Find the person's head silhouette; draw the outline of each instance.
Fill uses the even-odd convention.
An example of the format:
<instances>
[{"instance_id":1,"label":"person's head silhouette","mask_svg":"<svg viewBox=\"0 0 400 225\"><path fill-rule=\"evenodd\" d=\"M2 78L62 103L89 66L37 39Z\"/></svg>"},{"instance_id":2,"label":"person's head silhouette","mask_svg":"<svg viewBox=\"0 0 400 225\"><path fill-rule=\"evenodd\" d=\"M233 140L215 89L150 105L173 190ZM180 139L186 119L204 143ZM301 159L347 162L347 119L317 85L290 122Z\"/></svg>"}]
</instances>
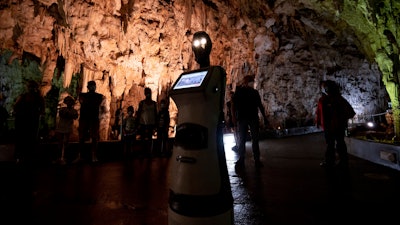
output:
<instances>
[{"instance_id":1,"label":"person's head silhouette","mask_svg":"<svg viewBox=\"0 0 400 225\"><path fill-rule=\"evenodd\" d=\"M89 91L90 92L94 92L96 89L96 82L94 81L89 81L87 87Z\"/></svg>"}]
</instances>

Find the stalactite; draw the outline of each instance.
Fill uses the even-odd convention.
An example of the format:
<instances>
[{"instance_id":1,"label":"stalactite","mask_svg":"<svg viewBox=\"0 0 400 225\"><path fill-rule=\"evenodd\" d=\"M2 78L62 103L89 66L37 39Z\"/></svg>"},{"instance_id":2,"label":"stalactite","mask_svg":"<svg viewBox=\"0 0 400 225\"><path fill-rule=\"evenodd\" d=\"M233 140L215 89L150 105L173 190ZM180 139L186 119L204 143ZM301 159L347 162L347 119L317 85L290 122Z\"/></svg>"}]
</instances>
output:
<instances>
[{"instance_id":1,"label":"stalactite","mask_svg":"<svg viewBox=\"0 0 400 225\"><path fill-rule=\"evenodd\" d=\"M92 80L93 75L93 71L89 69L84 67L83 69L82 84L82 88L81 92L85 92L89 91L87 89L87 85L85 85L89 82L88 81Z\"/></svg>"},{"instance_id":2,"label":"stalactite","mask_svg":"<svg viewBox=\"0 0 400 225\"><path fill-rule=\"evenodd\" d=\"M201 4L201 15L197 15L201 18L202 18L202 24L201 22L202 28L200 29L204 30L208 30L206 29L207 27L207 23L208 25L207 20L208 20L207 16L207 12L209 9L203 4Z\"/></svg>"},{"instance_id":3,"label":"stalactite","mask_svg":"<svg viewBox=\"0 0 400 225\"><path fill-rule=\"evenodd\" d=\"M184 20L185 27L186 29L190 29L191 25L191 19L193 10L192 1L193 0L185 0L185 18L184 16L185 22Z\"/></svg>"},{"instance_id":4,"label":"stalactite","mask_svg":"<svg viewBox=\"0 0 400 225\"><path fill-rule=\"evenodd\" d=\"M161 96L165 90L165 82L176 79L181 71L198 68L191 50L191 34L200 29L210 32L216 43L211 58L213 64L222 65L229 72L227 80L234 89L244 75L254 72L262 83L259 87L265 89L262 93L266 96L279 96L272 100L266 99L264 103L269 107L272 116L274 110L282 110L275 119L278 124L287 114L283 108L289 101L281 91L285 88L298 88L292 80L305 79L310 82L308 88L314 91L320 77L326 75L326 69L321 67L333 68L329 62L335 52L350 54L344 49L353 49L354 42L365 42L364 38L358 41L357 36L358 25L366 26L368 21L351 23L346 32L339 32L344 28L341 24L353 21L353 14L360 18L372 19L371 17L346 11L338 14L328 1L298 1L234 0L212 1L178 0L172 1L152 0L148 1L136 0L136 8L133 7L135 0L110 0L106 3L102 0L39 0L42 8L52 6L52 14L38 12L40 17L32 16L29 1L13 1L8 10L5 2L0 10L0 46L17 52L16 48L20 48L20 53L14 56L18 57L25 51L36 55L50 64L54 61L45 53L62 55L67 60L65 67L63 85L68 86L77 69L84 64L82 85L85 92L87 82L92 79L102 83L102 71L109 71L110 84L97 86L101 92L117 97L125 93L125 100L130 92L135 104L137 96L142 96L143 84L159 84L151 89ZM367 46L377 46L377 49L388 49L383 46L387 38L394 45L398 33L395 29L397 19L393 18L387 22L381 21L379 25L388 26L385 35L376 40L367 41ZM276 47L255 51L255 38L260 27L265 27L271 34L271 38L263 37L257 46L261 46L270 39ZM54 73L53 66L42 66L44 84L50 84ZM293 17L293 11L305 9L320 10L315 16L302 14L302 18ZM344 39L327 39L323 33L329 28ZM348 65L349 77L369 75L365 70L360 74L353 72L355 65ZM302 48L306 39L313 54L292 50ZM364 101L359 101L358 110L371 110ZM397 17L394 10L393 15L388 13L376 18ZM373 87L367 95L374 95L377 89ZM276 8L262 8L266 2ZM167 69L159 70L159 65L166 65ZM119 16L126 17L122 25ZM331 11L320 8L328 5ZM385 58L381 64L381 68L385 68ZM345 85L345 76L339 82ZM128 4L124 10L120 9L123 4ZM389 7L379 7L386 12ZM143 70L146 78L140 77ZM29 35L39 31L39 35ZM149 58L153 58L153 63L149 63ZM294 101L304 101L297 97ZM146 59L147 65L141 59ZM349 62L354 60L352 55ZM314 76L306 77L309 73ZM160 74L161 78L153 74Z\"/></svg>"},{"instance_id":5,"label":"stalactite","mask_svg":"<svg viewBox=\"0 0 400 225\"><path fill-rule=\"evenodd\" d=\"M71 83L72 77L73 74L75 69L74 70L74 66L75 68L73 60L69 59L67 59L65 63L64 73L63 86L65 88L69 87L70 83Z\"/></svg>"}]
</instances>

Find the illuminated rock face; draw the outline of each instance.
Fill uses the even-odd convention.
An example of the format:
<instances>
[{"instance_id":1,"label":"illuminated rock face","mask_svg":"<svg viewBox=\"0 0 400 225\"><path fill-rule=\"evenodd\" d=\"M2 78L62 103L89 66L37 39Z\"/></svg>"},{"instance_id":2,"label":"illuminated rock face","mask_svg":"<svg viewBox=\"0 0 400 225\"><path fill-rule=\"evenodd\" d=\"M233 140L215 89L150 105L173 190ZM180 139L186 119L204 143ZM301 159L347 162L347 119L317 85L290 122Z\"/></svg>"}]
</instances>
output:
<instances>
[{"instance_id":1,"label":"illuminated rock face","mask_svg":"<svg viewBox=\"0 0 400 225\"><path fill-rule=\"evenodd\" d=\"M211 54L211 65L222 65L227 71L227 91L234 90L242 77L251 73L256 74L256 85L263 98L269 119L273 126L288 126L288 121L300 123L313 119L316 103L319 96L319 80L324 79L334 79L342 85L344 96L352 103L361 121L364 115L377 113L384 109L387 103L385 87L380 85L382 74L377 64L373 62L374 50L366 44L369 40L360 38L369 36L360 34L359 24L346 25L345 19L351 17L345 13L346 1L328 5L322 1L305 0L294 3L287 1L246 1L232 0L228 1L138 0L36 0L12 1L0 4L0 47L15 52L11 59L21 59L24 51L37 56L43 73L42 90L44 95L50 91L55 69L62 70L64 88L69 86L72 77L79 73L82 77L82 91L86 92L86 81L97 80L97 90L107 97L107 109L103 116L101 139L109 139L116 109L121 101L124 112L130 104L136 109L139 101L144 98L142 89L149 86L153 91L153 99L158 101L168 96L168 90L178 76L184 71L198 68L191 49L191 38L196 31L205 30L214 42ZM173 123L176 122L176 107L172 102L170 109ZM62 58L66 61L62 69L57 66L57 59ZM340 18L341 11L345 17Z\"/></svg>"}]
</instances>

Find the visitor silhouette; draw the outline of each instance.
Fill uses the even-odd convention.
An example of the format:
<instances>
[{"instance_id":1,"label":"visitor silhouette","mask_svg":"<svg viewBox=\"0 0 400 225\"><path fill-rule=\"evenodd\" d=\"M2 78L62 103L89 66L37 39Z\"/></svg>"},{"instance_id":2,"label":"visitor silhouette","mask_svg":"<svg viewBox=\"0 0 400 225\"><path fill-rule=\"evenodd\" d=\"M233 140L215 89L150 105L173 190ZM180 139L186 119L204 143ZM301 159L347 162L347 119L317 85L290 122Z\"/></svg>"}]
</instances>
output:
<instances>
[{"instance_id":1,"label":"visitor silhouette","mask_svg":"<svg viewBox=\"0 0 400 225\"><path fill-rule=\"evenodd\" d=\"M38 83L30 79L27 83L27 91L19 96L17 99L13 109L13 113L15 117L15 129L16 133L15 146L15 152L14 156L17 163L24 163L28 161L32 163L32 161L36 155L37 151L39 135L39 127L41 118L44 114L45 110L45 101L40 92Z\"/></svg>"},{"instance_id":2,"label":"visitor silhouette","mask_svg":"<svg viewBox=\"0 0 400 225\"><path fill-rule=\"evenodd\" d=\"M348 126L348 120L355 116L355 111L346 99L341 94L339 85L334 81L326 79L324 88L327 95L321 99L320 107L317 107L317 126L321 126L323 128L325 137L326 144L325 163L321 164L328 169L331 169L337 166L343 169L348 169L348 156L347 147L344 139L346 130ZM336 152L339 158L337 162L336 158Z\"/></svg>"},{"instance_id":3,"label":"visitor silhouette","mask_svg":"<svg viewBox=\"0 0 400 225\"><path fill-rule=\"evenodd\" d=\"M146 87L144 90L145 99L141 100L139 104L136 117L138 126L138 132L143 149L142 149L146 155L151 155L153 148L153 134L155 130L156 126L157 112L157 103L153 100L151 96L152 92L150 88Z\"/></svg>"},{"instance_id":4,"label":"visitor silhouette","mask_svg":"<svg viewBox=\"0 0 400 225\"><path fill-rule=\"evenodd\" d=\"M103 110L101 106L105 98L102 94L96 93L96 82L92 80L87 83L88 93L81 93L79 96L80 107L79 126L79 145L78 154L77 158L73 162L75 163L81 161L86 139L89 136L91 139L91 159L93 163L98 161L97 155L99 135L100 121L99 116Z\"/></svg>"},{"instance_id":5,"label":"visitor silhouette","mask_svg":"<svg viewBox=\"0 0 400 225\"><path fill-rule=\"evenodd\" d=\"M165 156L169 155L169 148L168 143L169 135L170 119L170 115L168 107L167 100L163 98L160 102L160 110L158 111L157 120L157 141L159 145L159 152L158 152L161 156Z\"/></svg>"},{"instance_id":6,"label":"visitor silhouette","mask_svg":"<svg viewBox=\"0 0 400 225\"><path fill-rule=\"evenodd\" d=\"M134 107L130 105L127 109L127 117L123 119L122 123L122 127L124 150L124 155L130 157L131 155L132 157L134 144L136 140L137 129L136 118L134 114Z\"/></svg>"},{"instance_id":7,"label":"visitor silhouette","mask_svg":"<svg viewBox=\"0 0 400 225\"><path fill-rule=\"evenodd\" d=\"M269 124L265 112L264 106L262 105L261 98L258 91L254 87L254 75L246 75L243 79L240 85L236 89L235 93L233 97L233 103L232 107L233 111L233 119L234 123L237 123L237 126L239 137L238 151L239 157L235 165L235 169L243 169L245 162L245 144L247 137L249 128L250 130L250 135L252 143L252 148L254 161L256 168L264 166L260 160L259 137L259 128L260 130L258 111L260 111L263 117L265 126Z\"/></svg>"},{"instance_id":8,"label":"visitor silhouette","mask_svg":"<svg viewBox=\"0 0 400 225\"><path fill-rule=\"evenodd\" d=\"M4 98L2 94L0 92L0 137L2 141L4 141L8 132L8 126L7 121L9 117L9 114L7 110L4 106Z\"/></svg>"},{"instance_id":9,"label":"visitor silhouette","mask_svg":"<svg viewBox=\"0 0 400 225\"><path fill-rule=\"evenodd\" d=\"M55 129L59 142L58 147L60 151L60 155L58 161L59 164L64 165L66 164L65 157L65 151L69 142L70 136L71 132L72 134L73 124L74 120L78 118L78 112L74 107L75 103L75 99L74 98L70 96L66 96L63 101L63 103L67 105L62 107L61 107L59 111L59 120L57 124L56 131Z\"/></svg>"}]
</instances>

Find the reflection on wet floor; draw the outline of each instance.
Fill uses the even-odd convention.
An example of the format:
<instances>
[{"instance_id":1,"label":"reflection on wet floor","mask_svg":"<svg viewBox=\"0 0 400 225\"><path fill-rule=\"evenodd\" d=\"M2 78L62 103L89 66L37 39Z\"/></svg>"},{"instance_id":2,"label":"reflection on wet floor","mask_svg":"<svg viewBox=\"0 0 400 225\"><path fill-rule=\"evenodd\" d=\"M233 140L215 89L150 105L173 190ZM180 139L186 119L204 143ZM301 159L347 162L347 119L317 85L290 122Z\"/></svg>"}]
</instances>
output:
<instances>
[{"instance_id":1,"label":"reflection on wet floor","mask_svg":"<svg viewBox=\"0 0 400 225\"><path fill-rule=\"evenodd\" d=\"M400 181L398 171L391 170L354 157L350 157L350 173L345 175L338 173L328 175L318 164L323 156L324 140L322 134L316 134L278 139L267 139L260 141L261 159L265 166L257 170L252 161L251 142L246 142L246 168L239 174L233 167L238 155L231 149L235 144L232 134L226 134L224 139L227 167L234 201L233 206L235 225L249 225L336 224L346 221L359 224L368 224L372 221L382 225L388 222L400 211L400 206L396 204L390 206L387 204L400 201ZM34 167L30 170L11 163L0 162L0 184L1 224L6 219L10 219L10 224L49 225L78 225L82 224L105 225L168 225L168 168L170 157L135 157L133 158L116 158L96 164L89 163L60 165L47 164ZM107 145L107 151L116 151L115 146ZM334 217L331 210L336 210Z\"/></svg>"},{"instance_id":2,"label":"reflection on wet floor","mask_svg":"<svg viewBox=\"0 0 400 225\"><path fill-rule=\"evenodd\" d=\"M245 185L246 180L242 175L237 173L234 166L238 156L233 147L236 146L234 135L232 133L224 134L224 146L227 164L228 172L230 179L232 194L234 200L233 204L234 218L235 225L244 225L253 224L255 225L264 223L263 215L254 203L251 198Z\"/></svg>"}]
</instances>

